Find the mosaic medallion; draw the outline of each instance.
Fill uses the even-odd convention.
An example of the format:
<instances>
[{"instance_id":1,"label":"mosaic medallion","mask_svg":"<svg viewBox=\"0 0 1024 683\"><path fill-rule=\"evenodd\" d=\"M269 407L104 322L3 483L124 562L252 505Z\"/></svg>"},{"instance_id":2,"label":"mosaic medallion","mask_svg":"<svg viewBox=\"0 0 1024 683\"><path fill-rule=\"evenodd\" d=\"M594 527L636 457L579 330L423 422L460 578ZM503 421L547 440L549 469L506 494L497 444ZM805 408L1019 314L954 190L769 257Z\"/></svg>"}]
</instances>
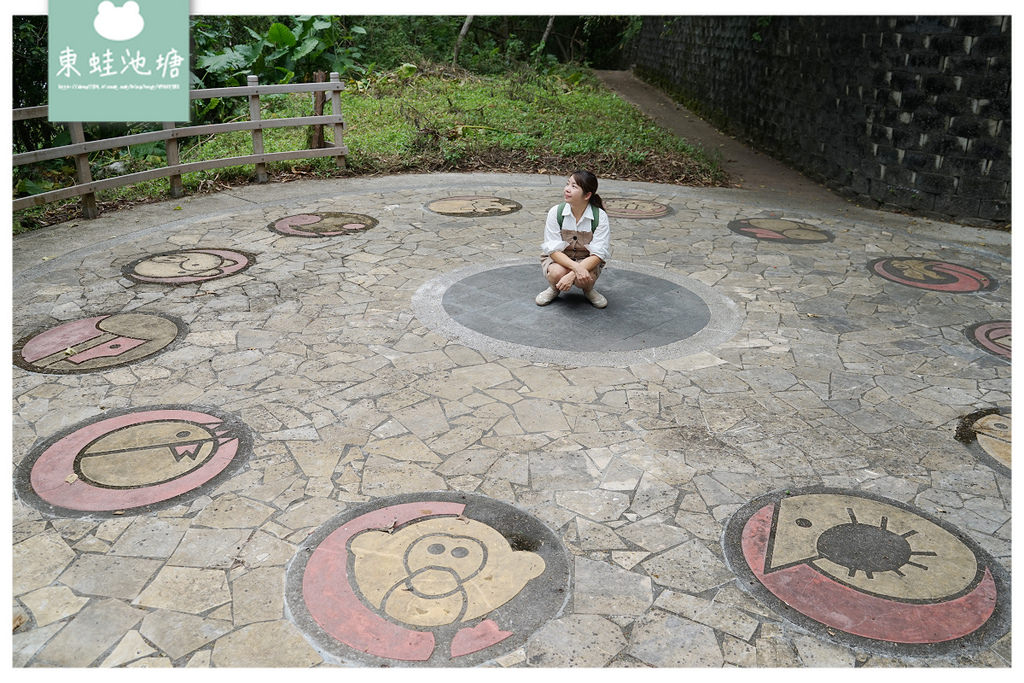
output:
<instances>
[{"instance_id":1,"label":"mosaic medallion","mask_svg":"<svg viewBox=\"0 0 1024 683\"><path fill-rule=\"evenodd\" d=\"M537 519L507 504L476 495L445 492L404 495L381 500L332 519L308 538L288 570L287 600L298 625L321 646L341 658L389 665L466 666L490 660L521 645L541 624L561 613L568 598L569 564L559 539Z\"/></svg>"},{"instance_id":2,"label":"mosaic medallion","mask_svg":"<svg viewBox=\"0 0 1024 683\"><path fill-rule=\"evenodd\" d=\"M510 199L491 196L452 196L430 202L426 206L432 212L448 216L469 217L483 217L503 215L513 213L521 209L521 204Z\"/></svg>"},{"instance_id":3,"label":"mosaic medallion","mask_svg":"<svg viewBox=\"0 0 1024 683\"><path fill-rule=\"evenodd\" d=\"M633 219L650 219L663 217L669 214L671 210L669 206L654 201L625 198L609 198L603 200L604 209L609 217Z\"/></svg>"},{"instance_id":4,"label":"mosaic medallion","mask_svg":"<svg viewBox=\"0 0 1024 683\"><path fill-rule=\"evenodd\" d=\"M791 244L804 244L830 242L834 240L834 235L828 231L809 224L797 221L777 218L752 218L733 221L728 224L730 230L741 235L764 241Z\"/></svg>"},{"instance_id":5,"label":"mosaic medallion","mask_svg":"<svg viewBox=\"0 0 1024 683\"><path fill-rule=\"evenodd\" d=\"M166 350L187 332L185 324L178 319L163 315L146 313L123 313L96 316L65 323L25 337L15 344L13 360L16 365L32 372L60 374L95 372L141 360Z\"/></svg>"},{"instance_id":6,"label":"mosaic medallion","mask_svg":"<svg viewBox=\"0 0 1024 683\"><path fill-rule=\"evenodd\" d=\"M741 576L742 582L776 611L802 626L855 645L895 651L939 653L981 639L1000 637L1008 628L1009 584L1005 571L970 539L942 521L902 503L856 492L817 488L773 494L757 499L738 511L729 522L723 546L732 568Z\"/></svg>"},{"instance_id":7,"label":"mosaic medallion","mask_svg":"<svg viewBox=\"0 0 1024 683\"><path fill-rule=\"evenodd\" d=\"M989 409L970 414L961 419L955 433L955 438L968 446L980 460L1001 473L1010 476L1011 472L1012 438L1012 420L1010 411L1003 412L998 409Z\"/></svg>"},{"instance_id":8,"label":"mosaic medallion","mask_svg":"<svg viewBox=\"0 0 1024 683\"><path fill-rule=\"evenodd\" d=\"M136 260L122 268L124 276L137 282L176 285L192 284L221 278L240 273L255 263L255 255L236 250L195 248L150 255Z\"/></svg>"},{"instance_id":9,"label":"mosaic medallion","mask_svg":"<svg viewBox=\"0 0 1024 683\"><path fill-rule=\"evenodd\" d=\"M970 326L965 330L965 334L970 341L983 350L1011 361L1011 320L998 320L980 323Z\"/></svg>"},{"instance_id":10,"label":"mosaic medallion","mask_svg":"<svg viewBox=\"0 0 1024 683\"><path fill-rule=\"evenodd\" d=\"M322 212L288 216L277 220L269 225L269 229L284 235L312 238L330 237L351 234L367 230L377 225L379 221L369 216L354 213L332 212Z\"/></svg>"},{"instance_id":11,"label":"mosaic medallion","mask_svg":"<svg viewBox=\"0 0 1024 683\"><path fill-rule=\"evenodd\" d=\"M208 412L173 405L127 411L110 411L100 419L79 424L34 448L22 465L16 483L23 498L37 507L56 514L141 512L154 507L179 503L214 485L238 467L251 451L251 441L247 428L237 421Z\"/></svg>"},{"instance_id":12,"label":"mosaic medallion","mask_svg":"<svg viewBox=\"0 0 1024 683\"><path fill-rule=\"evenodd\" d=\"M997 283L993 278L977 270L954 263L918 258L896 257L888 257L871 261L868 266L872 272L888 280L912 287L926 290L957 293L968 293L995 289Z\"/></svg>"}]
</instances>

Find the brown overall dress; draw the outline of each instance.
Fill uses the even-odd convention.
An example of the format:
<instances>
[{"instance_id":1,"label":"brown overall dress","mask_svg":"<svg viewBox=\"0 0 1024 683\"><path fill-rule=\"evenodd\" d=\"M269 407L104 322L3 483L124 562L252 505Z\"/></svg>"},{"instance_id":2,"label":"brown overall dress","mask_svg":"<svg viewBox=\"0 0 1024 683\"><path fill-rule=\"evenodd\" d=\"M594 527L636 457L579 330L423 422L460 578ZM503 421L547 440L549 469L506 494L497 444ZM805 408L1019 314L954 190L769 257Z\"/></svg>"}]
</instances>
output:
<instances>
[{"instance_id":1,"label":"brown overall dress","mask_svg":"<svg viewBox=\"0 0 1024 683\"><path fill-rule=\"evenodd\" d=\"M560 237L568 245L561 251L574 261L579 262L591 255L588 246L593 238L593 231L582 231L560 228ZM554 262L550 256L542 256L542 270L546 277L548 267ZM600 274L604 264L602 262L593 273L595 280Z\"/></svg>"}]
</instances>

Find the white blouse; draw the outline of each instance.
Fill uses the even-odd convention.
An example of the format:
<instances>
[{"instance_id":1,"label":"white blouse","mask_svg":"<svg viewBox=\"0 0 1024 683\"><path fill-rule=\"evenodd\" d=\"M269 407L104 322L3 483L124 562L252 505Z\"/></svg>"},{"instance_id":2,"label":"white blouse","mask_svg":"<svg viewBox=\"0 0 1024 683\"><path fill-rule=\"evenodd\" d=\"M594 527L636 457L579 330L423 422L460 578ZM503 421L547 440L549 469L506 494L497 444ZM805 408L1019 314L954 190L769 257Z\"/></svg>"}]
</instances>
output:
<instances>
[{"instance_id":1,"label":"white blouse","mask_svg":"<svg viewBox=\"0 0 1024 683\"><path fill-rule=\"evenodd\" d=\"M560 230L567 229L587 232L591 231L592 211L589 202L579 222L575 220L570 205L566 203L563 212L563 223L560 229L557 218L558 205L553 206L548 212L546 222L543 242L541 246L543 255L547 256L554 252L563 250L569 245L561 237ZM605 261L609 259L611 251L610 242L610 229L608 217L604 210L598 209L599 217L598 224L593 231L593 237L591 243L587 246L590 252Z\"/></svg>"}]
</instances>

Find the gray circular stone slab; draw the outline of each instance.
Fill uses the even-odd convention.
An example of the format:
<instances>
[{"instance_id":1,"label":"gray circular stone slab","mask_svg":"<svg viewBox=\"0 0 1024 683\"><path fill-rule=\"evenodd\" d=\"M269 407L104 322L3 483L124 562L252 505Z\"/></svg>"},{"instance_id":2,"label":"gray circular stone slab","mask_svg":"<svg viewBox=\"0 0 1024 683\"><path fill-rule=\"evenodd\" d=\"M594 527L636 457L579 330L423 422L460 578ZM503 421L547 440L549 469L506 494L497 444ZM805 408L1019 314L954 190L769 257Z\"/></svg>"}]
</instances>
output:
<instances>
[{"instance_id":1,"label":"gray circular stone slab","mask_svg":"<svg viewBox=\"0 0 1024 683\"><path fill-rule=\"evenodd\" d=\"M735 303L701 282L665 269L615 263L604 269L596 288L609 299L606 309L595 309L578 289L562 294L548 306L537 306L533 299L546 285L537 260L520 260L499 265L487 264L461 269L427 282L413 296L413 308L419 320L436 331L479 351L571 366L590 365L619 366L677 358L712 349L733 337L743 319Z\"/></svg>"}]
</instances>

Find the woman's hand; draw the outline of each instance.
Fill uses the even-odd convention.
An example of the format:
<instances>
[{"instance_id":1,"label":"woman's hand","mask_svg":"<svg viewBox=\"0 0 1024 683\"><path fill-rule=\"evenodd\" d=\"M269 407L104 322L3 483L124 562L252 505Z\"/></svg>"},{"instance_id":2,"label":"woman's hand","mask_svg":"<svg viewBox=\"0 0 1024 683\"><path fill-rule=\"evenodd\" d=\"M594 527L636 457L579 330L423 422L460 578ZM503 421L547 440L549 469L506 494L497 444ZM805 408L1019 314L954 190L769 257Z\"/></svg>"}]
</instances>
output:
<instances>
[{"instance_id":1,"label":"woman's hand","mask_svg":"<svg viewBox=\"0 0 1024 683\"><path fill-rule=\"evenodd\" d=\"M581 265L577 265L574 269L576 277L574 282L582 288L586 288L593 285L594 281L593 273Z\"/></svg>"},{"instance_id":2,"label":"woman's hand","mask_svg":"<svg viewBox=\"0 0 1024 683\"><path fill-rule=\"evenodd\" d=\"M574 271L570 271L560 279L555 285L556 289L562 292L566 292L570 290L576 280L576 274Z\"/></svg>"}]
</instances>

